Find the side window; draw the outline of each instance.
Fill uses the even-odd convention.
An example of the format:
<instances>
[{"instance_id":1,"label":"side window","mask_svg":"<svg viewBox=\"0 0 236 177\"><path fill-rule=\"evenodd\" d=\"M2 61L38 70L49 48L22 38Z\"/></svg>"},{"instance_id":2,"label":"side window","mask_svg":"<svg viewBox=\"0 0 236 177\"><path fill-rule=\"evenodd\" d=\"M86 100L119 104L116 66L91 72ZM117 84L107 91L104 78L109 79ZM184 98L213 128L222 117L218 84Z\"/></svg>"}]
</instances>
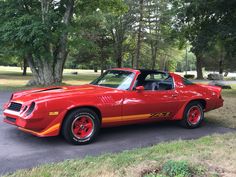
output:
<instances>
[{"instance_id":1,"label":"side window","mask_svg":"<svg viewBox=\"0 0 236 177\"><path fill-rule=\"evenodd\" d=\"M173 89L173 81L172 77L168 74L162 73L152 73L148 74L145 78L143 82L143 87L144 85L145 90L153 90L151 91L160 90L169 90Z\"/></svg>"},{"instance_id":2,"label":"side window","mask_svg":"<svg viewBox=\"0 0 236 177\"><path fill-rule=\"evenodd\" d=\"M153 74L148 74L146 78L144 79L147 80L153 80L158 81L167 79L169 76L168 74L160 73L151 73Z\"/></svg>"}]
</instances>

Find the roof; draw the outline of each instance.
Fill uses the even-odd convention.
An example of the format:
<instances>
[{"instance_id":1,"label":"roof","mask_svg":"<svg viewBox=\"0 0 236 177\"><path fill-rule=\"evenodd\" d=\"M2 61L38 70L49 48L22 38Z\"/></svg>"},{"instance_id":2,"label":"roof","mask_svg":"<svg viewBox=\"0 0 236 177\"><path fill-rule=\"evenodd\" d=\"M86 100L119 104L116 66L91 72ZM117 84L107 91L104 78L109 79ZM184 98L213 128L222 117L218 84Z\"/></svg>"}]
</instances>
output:
<instances>
[{"instance_id":1,"label":"roof","mask_svg":"<svg viewBox=\"0 0 236 177\"><path fill-rule=\"evenodd\" d=\"M138 70L142 73L154 73L152 72L157 73L161 73L166 74L169 72L157 70L145 69L140 69Z\"/></svg>"},{"instance_id":2,"label":"roof","mask_svg":"<svg viewBox=\"0 0 236 177\"><path fill-rule=\"evenodd\" d=\"M134 72L149 73L154 73L152 72L157 73L162 73L165 74L169 72L164 71L155 70L149 69L139 69L125 68L112 68L112 70L120 70Z\"/></svg>"}]
</instances>

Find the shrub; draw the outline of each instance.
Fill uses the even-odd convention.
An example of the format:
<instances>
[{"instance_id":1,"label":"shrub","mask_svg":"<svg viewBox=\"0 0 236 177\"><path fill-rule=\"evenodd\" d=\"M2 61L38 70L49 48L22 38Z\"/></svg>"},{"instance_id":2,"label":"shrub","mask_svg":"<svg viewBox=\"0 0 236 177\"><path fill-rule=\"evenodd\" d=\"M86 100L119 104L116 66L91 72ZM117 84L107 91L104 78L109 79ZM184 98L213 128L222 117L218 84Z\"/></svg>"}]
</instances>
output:
<instances>
[{"instance_id":1,"label":"shrub","mask_svg":"<svg viewBox=\"0 0 236 177\"><path fill-rule=\"evenodd\" d=\"M172 177L186 177L191 176L191 171L189 166L187 162L185 161L175 161L169 160L171 161L167 161L163 166L162 170L165 175Z\"/></svg>"},{"instance_id":2,"label":"shrub","mask_svg":"<svg viewBox=\"0 0 236 177\"><path fill-rule=\"evenodd\" d=\"M177 161L169 160L163 164L161 168L160 167L155 170L145 172L142 176L145 177L182 177L201 176L205 176L207 170L204 166L198 165L193 167L189 165L190 164L186 161Z\"/></svg>"}]
</instances>

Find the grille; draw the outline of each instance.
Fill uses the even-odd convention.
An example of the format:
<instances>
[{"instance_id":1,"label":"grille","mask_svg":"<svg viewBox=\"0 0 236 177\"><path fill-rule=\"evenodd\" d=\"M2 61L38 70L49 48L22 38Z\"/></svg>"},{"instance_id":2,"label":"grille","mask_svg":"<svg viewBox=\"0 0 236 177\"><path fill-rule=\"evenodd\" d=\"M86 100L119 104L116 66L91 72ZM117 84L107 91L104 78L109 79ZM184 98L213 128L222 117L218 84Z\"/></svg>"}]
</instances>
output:
<instances>
[{"instance_id":1,"label":"grille","mask_svg":"<svg viewBox=\"0 0 236 177\"><path fill-rule=\"evenodd\" d=\"M16 121L16 119L15 118L7 117L5 119L13 123L17 122Z\"/></svg>"},{"instance_id":2,"label":"grille","mask_svg":"<svg viewBox=\"0 0 236 177\"><path fill-rule=\"evenodd\" d=\"M21 110L22 104L13 102L11 102L10 107L9 105L8 109L11 110L19 112Z\"/></svg>"}]
</instances>

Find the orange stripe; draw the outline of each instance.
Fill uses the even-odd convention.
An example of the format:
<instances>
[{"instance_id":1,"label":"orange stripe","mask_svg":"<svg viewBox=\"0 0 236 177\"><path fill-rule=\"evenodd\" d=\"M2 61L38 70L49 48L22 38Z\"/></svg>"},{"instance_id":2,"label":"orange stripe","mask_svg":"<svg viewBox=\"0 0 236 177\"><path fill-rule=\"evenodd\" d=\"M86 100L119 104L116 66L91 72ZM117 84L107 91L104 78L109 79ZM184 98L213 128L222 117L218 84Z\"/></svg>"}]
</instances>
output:
<instances>
[{"instance_id":1,"label":"orange stripe","mask_svg":"<svg viewBox=\"0 0 236 177\"><path fill-rule=\"evenodd\" d=\"M104 117L102 120L103 123L109 123L123 121L128 121L137 120L150 118L151 114L140 114L136 115L123 116L113 117Z\"/></svg>"},{"instance_id":2,"label":"orange stripe","mask_svg":"<svg viewBox=\"0 0 236 177\"><path fill-rule=\"evenodd\" d=\"M43 136L52 132L56 130L60 127L60 126L59 122L58 124L56 124L53 126L47 129L42 132L38 132L31 130L20 127L19 128L20 130L34 134L38 135L39 136Z\"/></svg>"}]
</instances>

